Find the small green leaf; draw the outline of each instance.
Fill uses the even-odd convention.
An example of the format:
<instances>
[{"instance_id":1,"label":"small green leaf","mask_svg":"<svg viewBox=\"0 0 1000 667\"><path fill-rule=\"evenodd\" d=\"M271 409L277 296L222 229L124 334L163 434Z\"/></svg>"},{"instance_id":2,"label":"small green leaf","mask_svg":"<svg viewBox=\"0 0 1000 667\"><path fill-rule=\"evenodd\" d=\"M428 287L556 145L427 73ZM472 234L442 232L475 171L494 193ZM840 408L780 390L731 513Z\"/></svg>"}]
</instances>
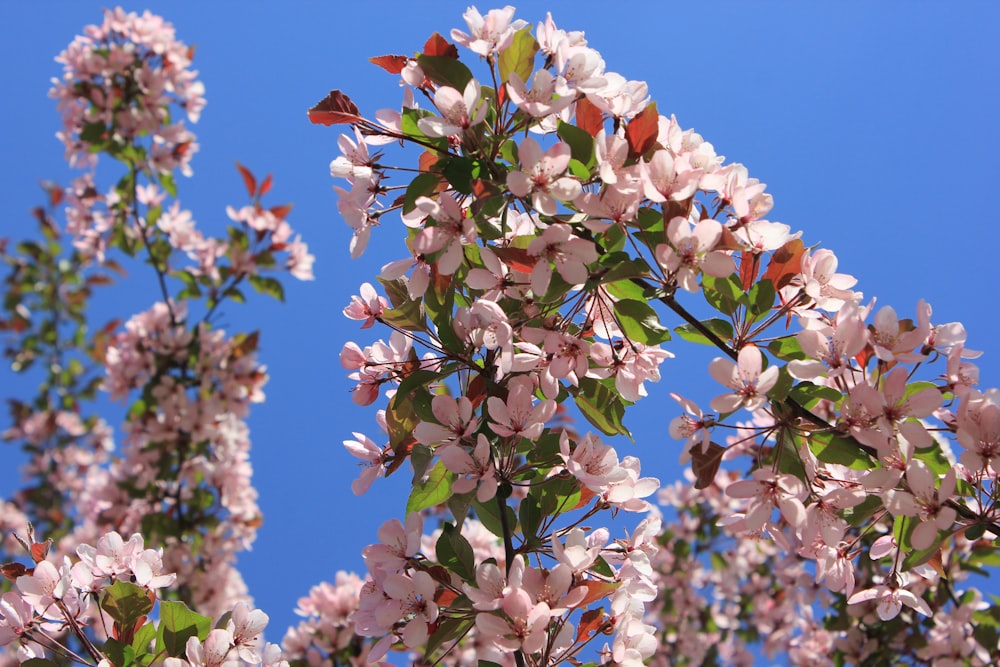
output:
<instances>
[{"instance_id":1,"label":"small green leaf","mask_svg":"<svg viewBox=\"0 0 1000 667\"><path fill-rule=\"evenodd\" d=\"M628 299L615 301L614 308L619 323L625 335L631 340L647 345L655 345L670 339L670 330L662 325L655 310L643 301Z\"/></svg>"},{"instance_id":2,"label":"small green leaf","mask_svg":"<svg viewBox=\"0 0 1000 667\"><path fill-rule=\"evenodd\" d=\"M465 581L471 582L475 581L476 571L475 557L472 547L466 538L450 523L445 523L436 544L435 549L438 562L459 576Z\"/></svg>"},{"instance_id":3,"label":"small green leaf","mask_svg":"<svg viewBox=\"0 0 1000 667\"><path fill-rule=\"evenodd\" d=\"M867 470L872 468L872 462L866 453L858 447L857 443L832 433L814 433L809 436L809 447L818 460L827 463L843 465L855 470Z\"/></svg>"},{"instance_id":4,"label":"small green leaf","mask_svg":"<svg viewBox=\"0 0 1000 667\"><path fill-rule=\"evenodd\" d=\"M250 275L249 281L253 288L259 293L273 297L280 302L284 302L284 292L282 283L275 278L258 275Z\"/></svg>"},{"instance_id":5,"label":"small green leaf","mask_svg":"<svg viewBox=\"0 0 1000 667\"><path fill-rule=\"evenodd\" d=\"M211 629L211 619L192 611L182 602L160 601L160 623L157 629L156 648L157 653L165 652L168 657L184 657L188 639L195 636L204 641L207 637Z\"/></svg>"},{"instance_id":6,"label":"small green leaf","mask_svg":"<svg viewBox=\"0 0 1000 667\"><path fill-rule=\"evenodd\" d=\"M406 515L410 513L445 503L452 494L452 485L454 481L455 475L445 467L443 462L439 460L431 469L424 479L414 485L406 505Z\"/></svg>"},{"instance_id":7,"label":"small green leaf","mask_svg":"<svg viewBox=\"0 0 1000 667\"><path fill-rule=\"evenodd\" d=\"M588 168L593 166L594 154L594 139L588 132L574 125L560 121L559 122L557 133L560 138L570 146L571 152L571 157L579 162Z\"/></svg>"},{"instance_id":8,"label":"small green leaf","mask_svg":"<svg viewBox=\"0 0 1000 667\"><path fill-rule=\"evenodd\" d=\"M132 628L140 619L148 614L153 608L153 602L144 588L128 582L118 581L106 588L100 603L101 608L115 621L125 628Z\"/></svg>"},{"instance_id":9,"label":"small green leaf","mask_svg":"<svg viewBox=\"0 0 1000 667\"><path fill-rule=\"evenodd\" d=\"M593 378L584 377L580 379L578 390L574 396L575 403L590 423L607 435L625 435L632 437L629 431L622 422L625 412L625 403L618 393L602 384Z\"/></svg>"},{"instance_id":10,"label":"small green leaf","mask_svg":"<svg viewBox=\"0 0 1000 667\"><path fill-rule=\"evenodd\" d=\"M733 335L733 328L731 322L717 318L706 320L699 322L702 326L714 334L724 342L732 341ZM715 343L706 336L698 329L689 323L675 328L674 332L684 340L691 342L715 346Z\"/></svg>"},{"instance_id":11,"label":"small green leaf","mask_svg":"<svg viewBox=\"0 0 1000 667\"><path fill-rule=\"evenodd\" d=\"M488 531L497 536L503 538L504 536L503 523L501 522L498 505L498 500L495 498L485 503L481 503L477 500L473 500L472 505L478 519ZM512 530L516 524L517 518L512 508L508 506L504 505L508 525Z\"/></svg>"},{"instance_id":12,"label":"small green leaf","mask_svg":"<svg viewBox=\"0 0 1000 667\"><path fill-rule=\"evenodd\" d=\"M761 319L768 314L774 305L776 293L772 282L768 279L763 279L752 285L749 294L749 311L754 320Z\"/></svg>"},{"instance_id":13,"label":"small green leaf","mask_svg":"<svg viewBox=\"0 0 1000 667\"><path fill-rule=\"evenodd\" d=\"M726 315L733 315L740 304L745 305L748 301L747 295L743 292L740 280L736 274L731 275L727 278L718 278L704 274L702 278L703 293L706 300L713 308Z\"/></svg>"},{"instance_id":14,"label":"small green leaf","mask_svg":"<svg viewBox=\"0 0 1000 667\"><path fill-rule=\"evenodd\" d=\"M768 351L777 358L785 361L806 359L807 357L803 352L799 343L795 336L788 336L771 341L767 347Z\"/></svg>"},{"instance_id":15,"label":"small green leaf","mask_svg":"<svg viewBox=\"0 0 1000 667\"><path fill-rule=\"evenodd\" d=\"M534 58L539 48L537 42L531 33L531 28L527 27L515 33L509 45L498 55L501 81L508 81L512 72L516 72L523 82L528 82L534 69Z\"/></svg>"},{"instance_id":16,"label":"small green leaf","mask_svg":"<svg viewBox=\"0 0 1000 667\"><path fill-rule=\"evenodd\" d=\"M452 87L460 92L464 92L466 85L473 77L471 71L457 59L445 56L430 56L421 54L417 56L417 62L427 78L438 84Z\"/></svg>"}]
</instances>

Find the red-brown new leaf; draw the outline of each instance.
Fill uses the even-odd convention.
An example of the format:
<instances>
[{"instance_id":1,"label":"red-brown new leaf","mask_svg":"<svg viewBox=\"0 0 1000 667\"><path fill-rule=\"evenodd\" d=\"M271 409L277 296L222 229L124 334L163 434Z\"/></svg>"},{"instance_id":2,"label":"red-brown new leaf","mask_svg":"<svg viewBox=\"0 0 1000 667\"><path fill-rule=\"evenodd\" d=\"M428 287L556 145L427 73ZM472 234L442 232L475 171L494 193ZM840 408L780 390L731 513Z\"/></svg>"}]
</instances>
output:
<instances>
[{"instance_id":1,"label":"red-brown new leaf","mask_svg":"<svg viewBox=\"0 0 1000 667\"><path fill-rule=\"evenodd\" d=\"M250 170L238 162L235 162L236 166L242 177L246 188L251 199L255 196L257 187L256 180L254 176Z\"/></svg>"},{"instance_id":2,"label":"red-brown new leaf","mask_svg":"<svg viewBox=\"0 0 1000 667\"><path fill-rule=\"evenodd\" d=\"M793 278L801 273L801 260L805 249L803 242L799 239L793 239L782 246L773 253L762 279L770 279L776 290L780 290L791 282Z\"/></svg>"},{"instance_id":3,"label":"red-brown new leaf","mask_svg":"<svg viewBox=\"0 0 1000 667\"><path fill-rule=\"evenodd\" d=\"M308 115L310 122L327 126L335 124L353 124L362 121L358 108L348 96L338 90L333 90L327 96L308 111Z\"/></svg>"},{"instance_id":4,"label":"red-brown new leaf","mask_svg":"<svg viewBox=\"0 0 1000 667\"><path fill-rule=\"evenodd\" d=\"M585 131L592 136L596 136L604 126L604 119L602 111L585 97L581 97L576 103L576 108L575 117L577 126Z\"/></svg>"},{"instance_id":5,"label":"red-brown new leaf","mask_svg":"<svg viewBox=\"0 0 1000 667\"><path fill-rule=\"evenodd\" d=\"M653 146L658 135L659 117L655 102L650 104L630 121L626 127L626 138L629 146L630 156L635 157L643 155Z\"/></svg>"},{"instance_id":6,"label":"red-brown new leaf","mask_svg":"<svg viewBox=\"0 0 1000 667\"><path fill-rule=\"evenodd\" d=\"M369 61L385 70L391 74L400 74L403 70L408 59L406 56L398 55L384 55L369 58Z\"/></svg>"},{"instance_id":7,"label":"red-brown new leaf","mask_svg":"<svg viewBox=\"0 0 1000 667\"><path fill-rule=\"evenodd\" d=\"M695 489L705 489L712 484L721 464L722 457L727 448L710 441L707 451L703 452L700 444L696 444L691 450L692 462L692 469L696 477Z\"/></svg>"},{"instance_id":8,"label":"red-brown new leaf","mask_svg":"<svg viewBox=\"0 0 1000 667\"><path fill-rule=\"evenodd\" d=\"M269 192L272 186L273 180L273 176L269 173L260 186L258 192L259 196L263 196Z\"/></svg>"},{"instance_id":9,"label":"red-brown new leaf","mask_svg":"<svg viewBox=\"0 0 1000 667\"><path fill-rule=\"evenodd\" d=\"M423 54L427 56L443 56L458 59L459 54L456 46L448 41L436 31L427 41L424 46Z\"/></svg>"}]
</instances>

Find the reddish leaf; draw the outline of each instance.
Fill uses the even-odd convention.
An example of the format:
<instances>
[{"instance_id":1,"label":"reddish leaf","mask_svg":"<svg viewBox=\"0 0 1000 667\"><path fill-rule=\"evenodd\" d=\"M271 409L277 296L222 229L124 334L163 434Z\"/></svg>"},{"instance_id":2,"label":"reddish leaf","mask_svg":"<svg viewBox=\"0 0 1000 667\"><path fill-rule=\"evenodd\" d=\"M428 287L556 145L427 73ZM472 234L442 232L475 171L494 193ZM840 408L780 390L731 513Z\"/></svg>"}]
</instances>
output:
<instances>
[{"instance_id":1,"label":"reddish leaf","mask_svg":"<svg viewBox=\"0 0 1000 667\"><path fill-rule=\"evenodd\" d=\"M581 494L580 499L574 507L565 509L565 511L570 511L584 507L585 507L596 494L589 488L584 485L581 489Z\"/></svg>"},{"instance_id":2,"label":"reddish leaf","mask_svg":"<svg viewBox=\"0 0 1000 667\"><path fill-rule=\"evenodd\" d=\"M255 177L253 175L250 170L238 162L235 162L236 166L242 176L246 188L250 197L253 198L255 195L257 186Z\"/></svg>"},{"instance_id":3,"label":"reddish leaf","mask_svg":"<svg viewBox=\"0 0 1000 667\"><path fill-rule=\"evenodd\" d=\"M261 184L258 192L259 196L263 196L269 192L272 186L273 178L272 174L269 173Z\"/></svg>"},{"instance_id":4,"label":"reddish leaf","mask_svg":"<svg viewBox=\"0 0 1000 667\"><path fill-rule=\"evenodd\" d=\"M400 74L403 70L408 59L406 56L398 55L383 55L369 58L369 61L385 70L391 74Z\"/></svg>"},{"instance_id":5,"label":"reddish leaf","mask_svg":"<svg viewBox=\"0 0 1000 667\"><path fill-rule=\"evenodd\" d=\"M653 102L631 120L626 127L626 138L629 146L631 158L644 155L654 144L658 135L659 117L655 102Z\"/></svg>"},{"instance_id":6,"label":"reddish leaf","mask_svg":"<svg viewBox=\"0 0 1000 667\"><path fill-rule=\"evenodd\" d=\"M294 204L290 204L292 203L283 205L271 207L269 210L274 216L280 220L284 220L292 209Z\"/></svg>"},{"instance_id":7,"label":"reddish leaf","mask_svg":"<svg viewBox=\"0 0 1000 667\"><path fill-rule=\"evenodd\" d=\"M458 59L459 55L456 45L450 43L443 37L439 33L435 32L427 41L424 46L423 54L429 56L443 56Z\"/></svg>"},{"instance_id":8,"label":"reddish leaf","mask_svg":"<svg viewBox=\"0 0 1000 667\"><path fill-rule=\"evenodd\" d=\"M386 471L386 476L390 475L397 470L411 453L417 442L414 438L410 437L401 442L398 446L394 448L394 455L387 460L388 464Z\"/></svg>"},{"instance_id":9,"label":"reddish leaf","mask_svg":"<svg viewBox=\"0 0 1000 667\"><path fill-rule=\"evenodd\" d=\"M614 582L605 582L594 580L587 580L580 584L589 589L582 602L578 603L578 607L584 607L597 600L610 596L620 585Z\"/></svg>"},{"instance_id":10,"label":"reddish leaf","mask_svg":"<svg viewBox=\"0 0 1000 667\"><path fill-rule=\"evenodd\" d=\"M493 250L497 256L511 268L522 273L531 273L535 264L538 262L537 258L528 254L526 249L511 247L504 248L494 247Z\"/></svg>"},{"instance_id":11,"label":"reddish leaf","mask_svg":"<svg viewBox=\"0 0 1000 667\"><path fill-rule=\"evenodd\" d=\"M26 568L22 563L6 563L1 565L0 566L0 573L10 581L16 581L18 577L32 574L34 570L33 568Z\"/></svg>"},{"instance_id":12,"label":"reddish leaf","mask_svg":"<svg viewBox=\"0 0 1000 667\"><path fill-rule=\"evenodd\" d=\"M52 541L50 539L40 543L33 543L30 548L30 554L33 560L38 563L46 559Z\"/></svg>"},{"instance_id":13,"label":"reddish leaf","mask_svg":"<svg viewBox=\"0 0 1000 667\"><path fill-rule=\"evenodd\" d=\"M586 611L581 617L577 627L576 642L580 643L585 642L598 633L604 623L605 613L602 608L597 608Z\"/></svg>"},{"instance_id":14,"label":"reddish leaf","mask_svg":"<svg viewBox=\"0 0 1000 667\"><path fill-rule=\"evenodd\" d=\"M793 278L801 272L801 260L805 249L803 242L799 239L792 239L773 253L763 278L770 279L777 290L789 284Z\"/></svg>"},{"instance_id":15,"label":"reddish leaf","mask_svg":"<svg viewBox=\"0 0 1000 667\"><path fill-rule=\"evenodd\" d=\"M456 592L450 589L445 588L441 588L435 593L434 602L440 607L446 607L451 605L458 596ZM448 577L445 582L450 583L450 576L445 569L445 576Z\"/></svg>"},{"instance_id":16,"label":"reddish leaf","mask_svg":"<svg viewBox=\"0 0 1000 667\"><path fill-rule=\"evenodd\" d=\"M431 172L438 161L438 153L428 150L421 154L418 159L418 166L421 172Z\"/></svg>"},{"instance_id":17,"label":"reddish leaf","mask_svg":"<svg viewBox=\"0 0 1000 667\"><path fill-rule=\"evenodd\" d=\"M712 484L721 464L722 457L727 448L710 441L707 451L703 452L700 444L696 444L691 451L693 471L696 477L695 489L705 489Z\"/></svg>"},{"instance_id":18,"label":"reddish leaf","mask_svg":"<svg viewBox=\"0 0 1000 667\"><path fill-rule=\"evenodd\" d=\"M585 131L592 136L596 136L604 126L604 119L602 111L585 97L581 97L576 103L575 119L577 126Z\"/></svg>"},{"instance_id":19,"label":"reddish leaf","mask_svg":"<svg viewBox=\"0 0 1000 667\"><path fill-rule=\"evenodd\" d=\"M308 115L310 122L327 126L335 124L353 124L362 120L358 109L348 96L337 90L333 90L327 96L308 111Z\"/></svg>"},{"instance_id":20,"label":"reddish leaf","mask_svg":"<svg viewBox=\"0 0 1000 667\"><path fill-rule=\"evenodd\" d=\"M742 288L745 292L749 291L755 281L760 268L760 254L748 251L741 252L739 269Z\"/></svg>"},{"instance_id":21,"label":"reddish leaf","mask_svg":"<svg viewBox=\"0 0 1000 667\"><path fill-rule=\"evenodd\" d=\"M482 374L476 374L469 383L466 393L466 397L470 399L475 410L486 398L486 383Z\"/></svg>"}]
</instances>

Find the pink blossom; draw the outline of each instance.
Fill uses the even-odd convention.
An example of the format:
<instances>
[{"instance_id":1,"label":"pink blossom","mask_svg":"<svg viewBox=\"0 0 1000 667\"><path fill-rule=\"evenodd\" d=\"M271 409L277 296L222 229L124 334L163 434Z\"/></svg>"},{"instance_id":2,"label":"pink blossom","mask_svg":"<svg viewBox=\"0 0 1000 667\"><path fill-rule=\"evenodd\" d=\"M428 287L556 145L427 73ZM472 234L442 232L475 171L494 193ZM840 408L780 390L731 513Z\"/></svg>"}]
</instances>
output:
<instances>
[{"instance_id":1,"label":"pink blossom","mask_svg":"<svg viewBox=\"0 0 1000 667\"><path fill-rule=\"evenodd\" d=\"M673 218L668 225L667 234L670 244L661 244L656 247L655 252L657 260L676 280L683 289L692 293L698 290L697 276L701 273L716 277L727 277L735 271L735 265L732 258L724 252L714 249L721 238L722 228L718 222L712 219L705 219L692 226L686 218L678 216Z\"/></svg>"},{"instance_id":2,"label":"pink blossom","mask_svg":"<svg viewBox=\"0 0 1000 667\"><path fill-rule=\"evenodd\" d=\"M879 618L883 621L890 621L898 615L902 608L903 604L926 616L931 616L932 612L927 602L910 591L902 588L882 584L857 592L846 601L851 605L874 601Z\"/></svg>"},{"instance_id":3,"label":"pink blossom","mask_svg":"<svg viewBox=\"0 0 1000 667\"><path fill-rule=\"evenodd\" d=\"M457 399L443 394L433 397L431 405L432 411L438 423L420 421L412 433L419 443L431 446L462 442L471 437L478 427L478 419L474 417L472 403L467 397L462 396Z\"/></svg>"},{"instance_id":4,"label":"pink blossom","mask_svg":"<svg viewBox=\"0 0 1000 667\"><path fill-rule=\"evenodd\" d=\"M711 408L721 413L731 413L742 407L752 411L764 405L767 399L766 393L776 384L778 377L778 367L773 365L762 371L763 355L755 345L746 345L740 350L736 364L724 358L717 358L710 363L709 370L711 375L717 381L733 390L733 393L719 396L711 401Z\"/></svg>"},{"instance_id":5,"label":"pink blossom","mask_svg":"<svg viewBox=\"0 0 1000 667\"><path fill-rule=\"evenodd\" d=\"M385 474L385 469L384 465L391 450L380 447L363 434L354 431L355 440L345 440L343 444L349 453L363 461L363 469L359 478L353 481L351 487L354 495L359 496L364 494L375 480Z\"/></svg>"},{"instance_id":6,"label":"pink blossom","mask_svg":"<svg viewBox=\"0 0 1000 667\"><path fill-rule=\"evenodd\" d=\"M438 455L446 468L459 475L470 475L454 482L452 488L453 493L457 494L466 493L473 490L477 490L477 500L483 504L495 496L498 486L495 468L492 459L490 443L484 434L480 433L477 438L477 444L471 456L459 445L449 445L438 449Z\"/></svg>"},{"instance_id":7,"label":"pink blossom","mask_svg":"<svg viewBox=\"0 0 1000 667\"><path fill-rule=\"evenodd\" d=\"M579 181L572 177L562 176L569 165L571 150L568 144L561 142L556 143L544 152L534 139L527 137L521 143L519 149L519 158L522 170L510 172L507 177L507 186L516 197L525 198L531 195L533 208L543 215L552 216L557 213L556 200L565 202L574 200L583 191Z\"/></svg>"},{"instance_id":8,"label":"pink blossom","mask_svg":"<svg viewBox=\"0 0 1000 667\"><path fill-rule=\"evenodd\" d=\"M548 70L540 69L534 72L531 81L531 91L527 90L526 84L516 72L511 72L507 86L507 92L510 99L521 109L534 118L540 118L561 112L575 101L575 96L568 94L557 95L561 87L558 81Z\"/></svg>"},{"instance_id":9,"label":"pink blossom","mask_svg":"<svg viewBox=\"0 0 1000 667\"><path fill-rule=\"evenodd\" d=\"M388 301L377 293L370 283L366 282L361 285L360 290L361 294L352 296L351 303L342 311L347 318L355 320L363 320L362 329L370 328L389 306Z\"/></svg>"},{"instance_id":10,"label":"pink blossom","mask_svg":"<svg viewBox=\"0 0 1000 667\"><path fill-rule=\"evenodd\" d=\"M534 267L531 276L531 290L537 296L543 296L548 288L552 272L551 262L564 280L571 285L584 284L589 276L587 265L597 261L598 257L594 242L573 235L570 225L562 224L553 224L544 230L542 234L531 241L528 247L528 253L539 258Z\"/></svg>"},{"instance_id":11,"label":"pink blossom","mask_svg":"<svg viewBox=\"0 0 1000 667\"><path fill-rule=\"evenodd\" d=\"M463 15L471 35L455 28L451 32L451 37L458 43L468 48L481 56L488 57L503 51L511 42L515 33L528 25L526 21L520 19L512 21L515 10L513 6L508 5L501 9L490 10L484 18L474 6L469 7Z\"/></svg>"},{"instance_id":12,"label":"pink blossom","mask_svg":"<svg viewBox=\"0 0 1000 667\"><path fill-rule=\"evenodd\" d=\"M490 416L494 421L490 422L490 428L500 437L523 437L534 441L541 435L545 424L556 412L556 402L552 400L545 400L535 404L533 399L534 391L534 384L528 376L517 376L511 380L508 386L508 396L506 401L493 395L486 400Z\"/></svg>"},{"instance_id":13,"label":"pink blossom","mask_svg":"<svg viewBox=\"0 0 1000 667\"><path fill-rule=\"evenodd\" d=\"M440 112L442 117L430 116L420 118L417 123L420 131L429 137L445 137L462 134L467 129L482 122L485 118L488 106L482 98L480 83L473 78L469 80L463 92L447 86L442 86L435 92L433 102Z\"/></svg>"}]
</instances>

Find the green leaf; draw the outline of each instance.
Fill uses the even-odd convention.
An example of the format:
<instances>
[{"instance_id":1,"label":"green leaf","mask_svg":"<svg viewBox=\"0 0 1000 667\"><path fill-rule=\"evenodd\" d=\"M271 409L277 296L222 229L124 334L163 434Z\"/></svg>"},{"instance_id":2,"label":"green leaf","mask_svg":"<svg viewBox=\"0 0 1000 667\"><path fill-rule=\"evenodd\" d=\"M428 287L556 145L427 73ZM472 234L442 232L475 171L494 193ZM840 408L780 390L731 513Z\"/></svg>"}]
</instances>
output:
<instances>
[{"instance_id":1,"label":"green leaf","mask_svg":"<svg viewBox=\"0 0 1000 667\"><path fill-rule=\"evenodd\" d=\"M135 662L136 650L130 645L124 644L120 641L113 638L108 638L104 644L103 651L110 661L116 667L129 667ZM152 627L151 624L143 627Z\"/></svg>"},{"instance_id":2,"label":"green leaf","mask_svg":"<svg viewBox=\"0 0 1000 667\"><path fill-rule=\"evenodd\" d=\"M456 476L444 466L443 462L439 460L431 469L425 478L414 485L406 505L406 515L410 513L445 503L452 494L452 485Z\"/></svg>"},{"instance_id":3,"label":"green leaf","mask_svg":"<svg viewBox=\"0 0 1000 667\"><path fill-rule=\"evenodd\" d=\"M627 299L615 302L614 309L619 323L626 336L631 340L647 345L655 345L671 339L670 330L662 325L655 310L643 301Z\"/></svg>"},{"instance_id":4,"label":"green leaf","mask_svg":"<svg viewBox=\"0 0 1000 667\"><path fill-rule=\"evenodd\" d=\"M177 198L177 188L175 180L172 173L159 173L159 182L164 191L172 197Z\"/></svg>"},{"instance_id":5,"label":"green leaf","mask_svg":"<svg viewBox=\"0 0 1000 667\"><path fill-rule=\"evenodd\" d=\"M467 195L472 193L472 181L479 178L483 170L481 160L465 157L451 157L443 160L442 174L448 182L456 191Z\"/></svg>"},{"instance_id":6,"label":"green leaf","mask_svg":"<svg viewBox=\"0 0 1000 667\"><path fill-rule=\"evenodd\" d=\"M807 358L795 336L787 336L772 341L768 344L767 348L770 353L777 358L785 361L806 359Z\"/></svg>"},{"instance_id":7,"label":"green leaf","mask_svg":"<svg viewBox=\"0 0 1000 667\"><path fill-rule=\"evenodd\" d=\"M20 667L60 667L60 663L55 662L51 660L40 658L31 658L20 663ZM480 661L481 665L486 661Z\"/></svg>"},{"instance_id":8,"label":"green leaf","mask_svg":"<svg viewBox=\"0 0 1000 667\"><path fill-rule=\"evenodd\" d=\"M144 656L149 654L151 643L155 641L157 632L155 626L151 623L147 623L136 632L131 645L140 660Z\"/></svg>"},{"instance_id":9,"label":"green leaf","mask_svg":"<svg viewBox=\"0 0 1000 667\"><path fill-rule=\"evenodd\" d=\"M539 48L537 42L531 33L531 28L527 27L515 33L511 42L498 56L501 81L508 81L512 72L516 72L523 82L528 82L534 69L534 58Z\"/></svg>"},{"instance_id":10,"label":"green leaf","mask_svg":"<svg viewBox=\"0 0 1000 667\"><path fill-rule=\"evenodd\" d=\"M152 610L153 602L145 589L137 585L122 581L117 581L106 589L101 599L100 606L110 617L124 628L131 628Z\"/></svg>"},{"instance_id":11,"label":"green leaf","mask_svg":"<svg viewBox=\"0 0 1000 667\"><path fill-rule=\"evenodd\" d=\"M432 664L433 662L430 658L435 651L447 642L451 642L465 635L475 623L475 617L446 617L442 616L439 620L433 633L427 639L424 650L425 660L422 664Z\"/></svg>"},{"instance_id":12,"label":"green leaf","mask_svg":"<svg viewBox=\"0 0 1000 667\"><path fill-rule=\"evenodd\" d=\"M168 657L181 657L185 656L186 644L189 638L195 636L204 641L207 637L211 629L211 619L191 611L183 602L160 601L160 623L157 629L156 648L157 653L165 652Z\"/></svg>"},{"instance_id":13,"label":"green leaf","mask_svg":"<svg viewBox=\"0 0 1000 667\"><path fill-rule=\"evenodd\" d=\"M582 497L582 486L579 481L574 478L562 478L557 477L546 480L539 489L539 504L543 516L555 517L573 509L579 504Z\"/></svg>"},{"instance_id":14,"label":"green leaf","mask_svg":"<svg viewBox=\"0 0 1000 667\"><path fill-rule=\"evenodd\" d=\"M398 450L403 442L410 438L418 422L413 406L408 394L397 392L390 401L389 407L386 411L386 423L390 439L390 445L394 450Z\"/></svg>"},{"instance_id":15,"label":"green leaf","mask_svg":"<svg viewBox=\"0 0 1000 667\"><path fill-rule=\"evenodd\" d=\"M486 529L498 537L503 538L504 534L503 526L500 517L497 498L495 498L485 503L481 503L477 500L473 500L472 505L477 517ZM512 508L508 506L504 505L508 525L512 531L516 524L517 518Z\"/></svg>"},{"instance_id":16,"label":"green leaf","mask_svg":"<svg viewBox=\"0 0 1000 667\"><path fill-rule=\"evenodd\" d=\"M706 300L712 307L726 315L733 315L739 305L748 303L747 295L743 291L739 278L735 273L727 278L718 278L704 274L702 278L703 293Z\"/></svg>"},{"instance_id":17,"label":"green leaf","mask_svg":"<svg viewBox=\"0 0 1000 667\"><path fill-rule=\"evenodd\" d=\"M819 386L806 381L798 384L791 390L789 391L788 396L801 405L807 408L813 407L821 400L827 400L835 403L839 403L843 397L840 391L831 387Z\"/></svg>"},{"instance_id":18,"label":"green leaf","mask_svg":"<svg viewBox=\"0 0 1000 667\"><path fill-rule=\"evenodd\" d=\"M728 321L716 318L701 321L700 324L713 333L724 342L732 340L734 334L732 324ZM697 328L690 324L685 324L675 328L674 332L684 340L691 342L715 346L715 343L703 334Z\"/></svg>"},{"instance_id":19,"label":"green leaf","mask_svg":"<svg viewBox=\"0 0 1000 667\"><path fill-rule=\"evenodd\" d=\"M250 275L249 282L258 293L264 294L272 297L280 302L284 302L284 293L283 286L280 281L275 278L258 275Z\"/></svg>"},{"instance_id":20,"label":"green leaf","mask_svg":"<svg viewBox=\"0 0 1000 667\"><path fill-rule=\"evenodd\" d=\"M760 319L765 315L769 313L774 304L776 293L774 286L771 280L767 279L763 279L752 285L749 294L749 311L754 320Z\"/></svg>"},{"instance_id":21,"label":"green leaf","mask_svg":"<svg viewBox=\"0 0 1000 667\"><path fill-rule=\"evenodd\" d=\"M543 516L540 500L531 492L519 503L518 512L521 532L527 542L531 542L534 538L536 541L538 537L537 533Z\"/></svg>"},{"instance_id":22,"label":"green leaf","mask_svg":"<svg viewBox=\"0 0 1000 667\"><path fill-rule=\"evenodd\" d=\"M445 56L430 56L421 54L417 56L417 62L427 78L436 83L457 89L460 93L464 92L466 85L473 77L471 71L457 59Z\"/></svg>"},{"instance_id":23,"label":"green leaf","mask_svg":"<svg viewBox=\"0 0 1000 667\"><path fill-rule=\"evenodd\" d=\"M865 452L860 449L857 444L841 436L830 433L815 433L808 436L809 447L818 460L827 463L843 465L855 470L867 470L873 467L872 461Z\"/></svg>"},{"instance_id":24,"label":"green leaf","mask_svg":"<svg viewBox=\"0 0 1000 667\"><path fill-rule=\"evenodd\" d=\"M476 571L475 557L472 547L466 538L451 523L445 523L435 547L438 562L459 576L465 581L471 582L475 581Z\"/></svg>"},{"instance_id":25,"label":"green leaf","mask_svg":"<svg viewBox=\"0 0 1000 667\"><path fill-rule=\"evenodd\" d=\"M571 157L587 167L592 167L595 158L594 151L594 139L588 132L574 125L559 120L557 134L562 140L569 145L571 152Z\"/></svg>"},{"instance_id":26,"label":"green leaf","mask_svg":"<svg viewBox=\"0 0 1000 667\"><path fill-rule=\"evenodd\" d=\"M574 396L575 403L590 423L607 435L625 435L632 437L629 431L622 422L625 412L625 405L622 398L616 391L605 386L593 378L584 377L580 379L578 389Z\"/></svg>"}]
</instances>

